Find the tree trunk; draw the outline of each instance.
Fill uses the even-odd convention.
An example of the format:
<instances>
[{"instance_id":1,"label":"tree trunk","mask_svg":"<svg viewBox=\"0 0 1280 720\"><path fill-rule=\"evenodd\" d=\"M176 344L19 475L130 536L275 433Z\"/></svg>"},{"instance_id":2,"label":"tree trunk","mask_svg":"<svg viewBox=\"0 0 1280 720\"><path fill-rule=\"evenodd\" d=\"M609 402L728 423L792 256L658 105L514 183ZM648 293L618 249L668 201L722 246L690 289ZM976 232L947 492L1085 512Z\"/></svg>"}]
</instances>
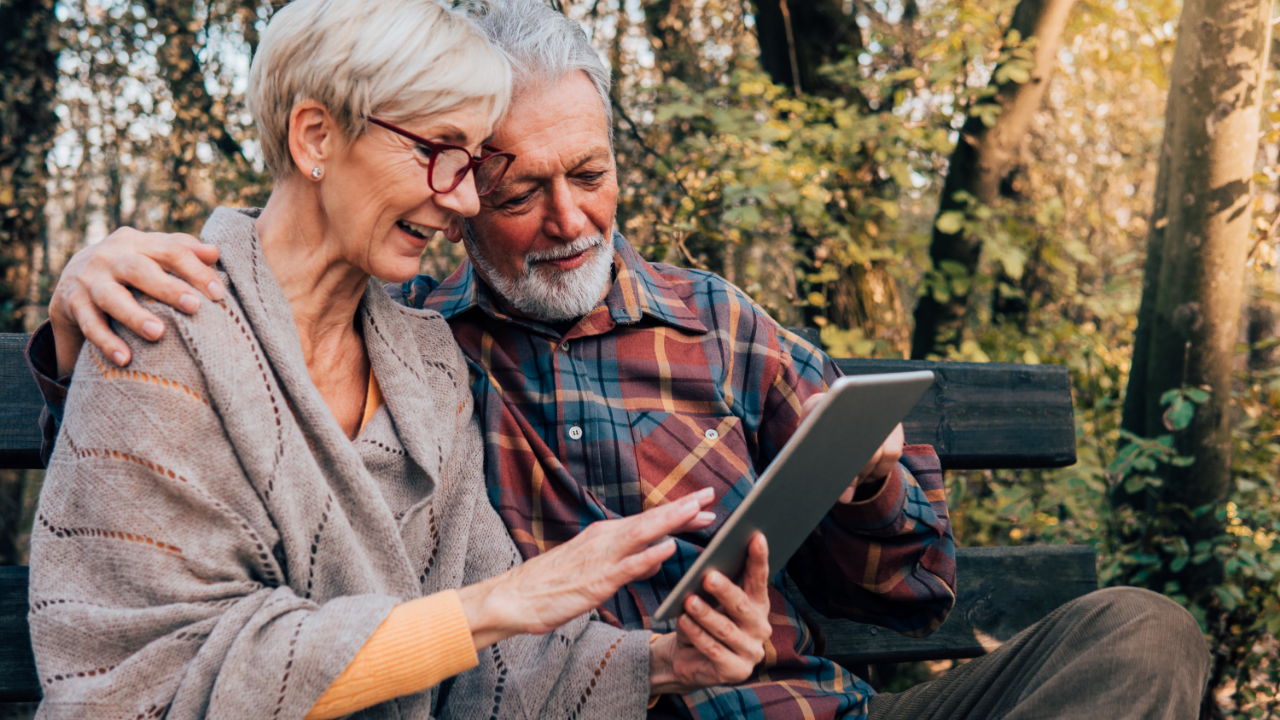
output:
<instances>
[{"instance_id":1,"label":"tree trunk","mask_svg":"<svg viewBox=\"0 0 1280 720\"><path fill-rule=\"evenodd\" d=\"M196 146L200 140L205 140L229 160L238 163L242 170L249 170L241 148L226 128L224 107L208 93L198 54L201 47L196 34L202 23L196 15L196 5L188 0L147 0L144 7L157 22L156 31L166 38L155 56L170 93L175 116L167 140L169 146L170 184L168 201L169 211L165 230L173 232L193 232L212 209L200 196L200 162L196 156Z\"/></svg>"},{"instance_id":2,"label":"tree trunk","mask_svg":"<svg viewBox=\"0 0 1280 720\"><path fill-rule=\"evenodd\" d=\"M1160 398L1165 391L1183 386L1207 388L1211 394L1185 429L1174 432L1174 448L1195 460L1189 467L1160 466L1159 501L1165 505L1193 509L1225 501L1229 487L1231 454L1230 419L1231 374L1236 355L1249 233L1252 184L1270 30L1270 3L1259 0L1188 0L1184 7L1171 72L1171 85L1133 358L1122 423L1124 429L1144 438L1167 433ZM1198 514L1168 513L1191 545L1222 531L1214 512ZM1220 570L1212 563L1190 564L1178 576L1183 591L1195 599Z\"/></svg>"},{"instance_id":3,"label":"tree trunk","mask_svg":"<svg viewBox=\"0 0 1280 720\"><path fill-rule=\"evenodd\" d=\"M987 127L979 114L971 115L965 122L951 160L940 198L938 214L966 209L966 204L955 197L963 190L987 206L997 202L1002 181L1012 168L1032 117L1041 104L1074 0L1021 0L1014 12L1009 29L1018 31L1022 38L1036 37L1033 53L1034 65L1026 82L998 82L999 72L993 75L994 97L980 102L993 104L1000 109L992 127ZM932 355L945 355L947 346L958 346L968 308L969 293L952 292L947 300L941 302L930 293L921 298L916 308L912 358L922 359ZM964 232L945 232L934 226L930 253L934 268L941 269L946 261L959 263L971 278L977 270L981 249L981 239L967 236Z\"/></svg>"},{"instance_id":4,"label":"tree trunk","mask_svg":"<svg viewBox=\"0 0 1280 720\"><path fill-rule=\"evenodd\" d=\"M819 68L863 47L861 31L855 22L857 12L845 13L842 0L755 0L755 15L761 65L775 83L795 88L799 82L799 91L811 94L830 96L844 93L845 89L835 85L819 74Z\"/></svg>"},{"instance_id":5,"label":"tree trunk","mask_svg":"<svg viewBox=\"0 0 1280 720\"><path fill-rule=\"evenodd\" d=\"M56 97L57 65L56 19L53 0L0 0L0 211L0 322L0 332L28 332L25 309L34 295L34 264L46 234L45 210L49 175L46 162L59 123L53 109ZM25 561L19 541L26 470L0 470L0 565L20 564Z\"/></svg>"}]
</instances>

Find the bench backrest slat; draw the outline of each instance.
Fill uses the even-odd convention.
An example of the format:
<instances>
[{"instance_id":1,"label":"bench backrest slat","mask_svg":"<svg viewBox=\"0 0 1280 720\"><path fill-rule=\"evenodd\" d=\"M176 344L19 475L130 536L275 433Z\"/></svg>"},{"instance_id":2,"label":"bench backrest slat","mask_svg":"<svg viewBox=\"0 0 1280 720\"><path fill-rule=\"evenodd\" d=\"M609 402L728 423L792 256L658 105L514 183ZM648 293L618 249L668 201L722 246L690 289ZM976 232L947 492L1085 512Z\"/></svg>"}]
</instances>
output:
<instances>
[{"instance_id":1,"label":"bench backrest slat","mask_svg":"<svg viewBox=\"0 0 1280 720\"><path fill-rule=\"evenodd\" d=\"M0 567L0 703L38 701L41 696L41 688L36 674L27 617L28 609L28 568L24 566L12 567Z\"/></svg>"},{"instance_id":2,"label":"bench backrest slat","mask_svg":"<svg viewBox=\"0 0 1280 720\"><path fill-rule=\"evenodd\" d=\"M926 393L903 422L907 443L933 445L945 469L1053 468L1076 463L1075 430L1070 375L1064 366L838 358L835 363L845 375L892 373L928 369L938 376L932 389ZM785 328L816 346L821 346L817 328Z\"/></svg>"},{"instance_id":3,"label":"bench backrest slat","mask_svg":"<svg viewBox=\"0 0 1280 720\"><path fill-rule=\"evenodd\" d=\"M44 403L25 359L25 347L30 335L17 333L0 333L0 468L41 468L39 457L41 441L38 419Z\"/></svg>"},{"instance_id":4,"label":"bench backrest slat","mask_svg":"<svg viewBox=\"0 0 1280 720\"><path fill-rule=\"evenodd\" d=\"M934 445L945 469L1041 468L1067 466L1075 462L1075 434L1069 374L1062 366L893 360L837 359L836 363L845 374L870 374L925 369L937 372L937 381L904 421L908 442ZM39 468L40 433L37 422L43 404L23 355L28 335L0 333L0 468Z\"/></svg>"},{"instance_id":5,"label":"bench backrest slat","mask_svg":"<svg viewBox=\"0 0 1280 720\"><path fill-rule=\"evenodd\" d=\"M955 606L942 626L926 638L907 638L887 630L846 620L827 618L809 606L797 589L794 594L803 610L820 623L825 639L824 655L847 667L867 664L981 656L1066 603L1097 589L1095 552L1088 546L1059 546L993 547L957 548L957 592Z\"/></svg>"},{"instance_id":6,"label":"bench backrest slat","mask_svg":"<svg viewBox=\"0 0 1280 720\"><path fill-rule=\"evenodd\" d=\"M933 445L946 469L1054 468L1076 463L1075 426L1069 373L1064 366L896 360L836 359L836 364L846 375L873 374L927 369L935 372L935 382L903 421L907 442Z\"/></svg>"}]
</instances>

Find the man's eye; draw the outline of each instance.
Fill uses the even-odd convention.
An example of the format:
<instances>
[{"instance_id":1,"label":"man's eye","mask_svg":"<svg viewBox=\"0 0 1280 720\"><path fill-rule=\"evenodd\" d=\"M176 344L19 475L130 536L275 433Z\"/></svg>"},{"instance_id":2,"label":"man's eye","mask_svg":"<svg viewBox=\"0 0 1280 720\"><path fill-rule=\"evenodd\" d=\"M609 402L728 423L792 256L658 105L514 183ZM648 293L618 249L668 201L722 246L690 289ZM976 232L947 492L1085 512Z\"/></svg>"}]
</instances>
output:
<instances>
[{"instance_id":1,"label":"man's eye","mask_svg":"<svg viewBox=\"0 0 1280 720\"><path fill-rule=\"evenodd\" d=\"M579 173L578 178L587 182L595 182L604 177L605 173L601 172L590 172L586 173Z\"/></svg>"},{"instance_id":2,"label":"man's eye","mask_svg":"<svg viewBox=\"0 0 1280 720\"><path fill-rule=\"evenodd\" d=\"M525 204L533 197L535 191L530 191L511 198L503 202L501 206L508 208L515 208Z\"/></svg>"}]
</instances>

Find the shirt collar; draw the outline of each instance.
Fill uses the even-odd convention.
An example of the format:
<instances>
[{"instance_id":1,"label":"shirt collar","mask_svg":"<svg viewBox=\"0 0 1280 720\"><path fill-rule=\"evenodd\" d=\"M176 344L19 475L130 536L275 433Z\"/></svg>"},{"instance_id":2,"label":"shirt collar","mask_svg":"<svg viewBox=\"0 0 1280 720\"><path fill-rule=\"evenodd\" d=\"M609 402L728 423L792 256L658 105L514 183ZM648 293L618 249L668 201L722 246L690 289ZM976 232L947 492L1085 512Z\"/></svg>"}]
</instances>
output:
<instances>
[{"instance_id":1,"label":"shirt collar","mask_svg":"<svg viewBox=\"0 0 1280 720\"><path fill-rule=\"evenodd\" d=\"M607 331L599 325L607 317L614 324L635 324L645 315L661 322L693 332L704 333L708 330L664 278L640 255L620 233L613 234L614 250L614 280L610 291L600 304L587 315L575 330L585 325L595 326L597 332ZM456 271L428 296L424 306L436 310L449 320L475 308L494 318L526 327L544 334L558 334L542 323L513 317L502 311L494 300L492 289L479 277L470 261L466 260ZM575 335L596 333L570 331Z\"/></svg>"}]
</instances>

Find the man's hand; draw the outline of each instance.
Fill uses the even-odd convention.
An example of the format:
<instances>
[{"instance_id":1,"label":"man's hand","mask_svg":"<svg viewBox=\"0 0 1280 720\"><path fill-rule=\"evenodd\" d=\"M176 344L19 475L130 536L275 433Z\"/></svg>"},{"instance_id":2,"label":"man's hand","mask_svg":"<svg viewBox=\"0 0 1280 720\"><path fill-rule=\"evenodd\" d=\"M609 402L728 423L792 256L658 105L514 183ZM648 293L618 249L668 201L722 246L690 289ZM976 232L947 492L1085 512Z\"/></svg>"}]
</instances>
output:
<instances>
[{"instance_id":1,"label":"man's hand","mask_svg":"<svg viewBox=\"0 0 1280 720\"><path fill-rule=\"evenodd\" d=\"M840 496L839 502L846 504L853 502L855 493L860 484L868 486L881 483L892 471L902 457L904 442L904 427L899 423L850 485ZM816 393L805 400L802 406L801 420L807 417L825 397L827 393Z\"/></svg>"},{"instance_id":2,"label":"man's hand","mask_svg":"<svg viewBox=\"0 0 1280 720\"><path fill-rule=\"evenodd\" d=\"M186 313L194 313L200 304L197 291L215 302L223 297L225 290L210 267L218 258L218 249L185 234L145 233L127 227L119 229L103 240L76 253L66 266L54 291L49 310L57 353L59 376L73 371L81 347L87 339L116 364L124 367L130 360L130 349L110 328L107 316L114 318L142 337L154 341L163 334L164 326L156 316L143 308L130 293L131 287Z\"/></svg>"},{"instance_id":3,"label":"man's hand","mask_svg":"<svg viewBox=\"0 0 1280 720\"><path fill-rule=\"evenodd\" d=\"M651 645L651 694L686 693L703 687L739 683L749 678L753 670L765 658L764 643L770 636L768 585L768 549L765 537L758 533L749 545L747 563L741 589L723 575L713 571L704 578L704 589L718 600L719 608L714 608L696 595L690 595L684 602L685 613L677 620L678 630L655 639Z\"/></svg>"}]
</instances>

